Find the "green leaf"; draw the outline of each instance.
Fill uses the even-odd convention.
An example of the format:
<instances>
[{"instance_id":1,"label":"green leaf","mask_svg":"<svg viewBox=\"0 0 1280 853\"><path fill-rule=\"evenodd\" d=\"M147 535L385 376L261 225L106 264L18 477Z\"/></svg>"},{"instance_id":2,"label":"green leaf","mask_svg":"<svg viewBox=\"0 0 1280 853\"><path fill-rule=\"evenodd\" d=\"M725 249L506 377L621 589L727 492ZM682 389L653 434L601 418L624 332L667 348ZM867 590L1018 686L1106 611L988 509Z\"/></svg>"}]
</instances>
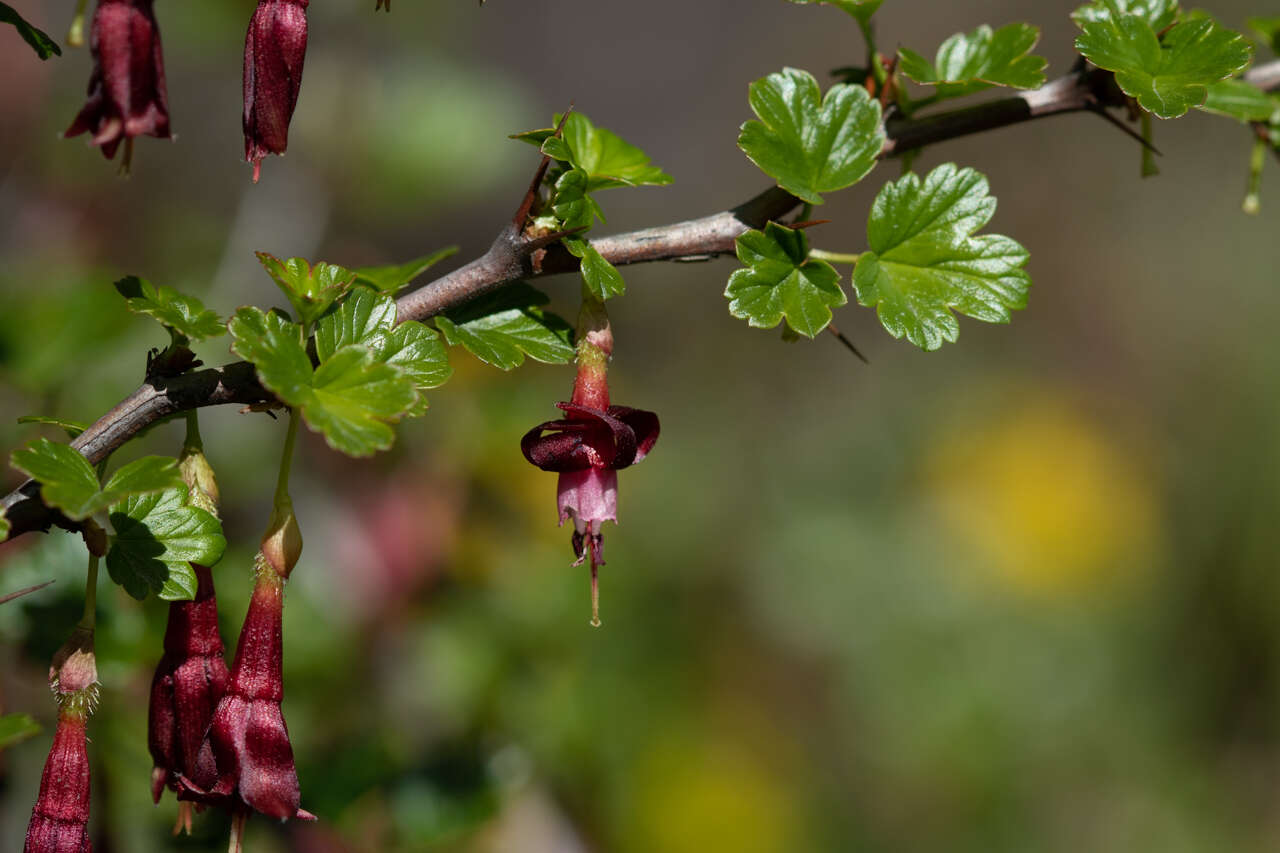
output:
<instances>
[{"instance_id":1,"label":"green leaf","mask_svg":"<svg viewBox=\"0 0 1280 853\"><path fill-rule=\"evenodd\" d=\"M581 260L580 273L585 284L596 297L603 301L625 292L625 282L620 272L593 246L583 239L568 237L563 242L568 251Z\"/></svg>"},{"instance_id":2,"label":"green leaf","mask_svg":"<svg viewBox=\"0 0 1280 853\"><path fill-rule=\"evenodd\" d=\"M816 80L806 71L788 68L751 83L748 97L758 119L743 124L737 144L764 172L777 180L779 186L811 204L822 204L821 193L845 188L857 182L873 168L884 143L880 106L862 87L845 84L834 85L823 100Z\"/></svg>"},{"instance_id":3,"label":"green leaf","mask_svg":"<svg viewBox=\"0 0 1280 853\"><path fill-rule=\"evenodd\" d=\"M1208 95L1204 103L1198 107L1203 111L1234 118L1242 122L1267 121L1276 109L1276 105L1272 98L1257 87L1241 79L1230 79L1216 82L1208 86Z\"/></svg>"},{"instance_id":4,"label":"green leaf","mask_svg":"<svg viewBox=\"0 0 1280 853\"><path fill-rule=\"evenodd\" d=\"M808 242L804 232L769 222L764 231L750 230L736 239L737 257L748 268L736 270L730 278L724 294L730 300L729 313L758 328L774 328L785 317L791 330L811 338L827 326L832 316L831 307L846 304L847 298L839 283L839 275L827 261L808 259Z\"/></svg>"},{"instance_id":5,"label":"green leaf","mask_svg":"<svg viewBox=\"0 0 1280 853\"><path fill-rule=\"evenodd\" d=\"M789 0L793 3L807 5L825 4L835 6L843 10L861 22L866 23L875 13L881 5L884 0Z\"/></svg>"},{"instance_id":6,"label":"green leaf","mask_svg":"<svg viewBox=\"0 0 1280 853\"><path fill-rule=\"evenodd\" d=\"M1280 16L1259 16L1247 18L1248 26L1270 47L1273 53L1280 54Z\"/></svg>"},{"instance_id":7,"label":"green leaf","mask_svg":"<svg viewBox=\"0 0 1280 853\"><path fill-rule=\"evenodd\" d=\"M1071 18L1076 24L1082 27L1091 22L1104 21L1112 21L1122 15L1134 15L1146 21L1155 32L1159 32L1175 22L1178 14L1178 0L1095 0L1072 11Z\"/></svg>"},{"instance_id":8,"label":"green leaf","mask_svg":"<svg viewBox=\"0 0 1280 853\"><path fill-rule=\"evenodd\" d=\"M2 509L0 509L0 543L1 543L7 540L11 529L11 525Z\"/></svg>"},{"instance_id":9,"label":"green leaf","mask_svg":"<svg viewBox=\"0 0 1280 853\"><path fill-rule=\"evenodd\" d=\"M583 170L575 168L566 171L556 180L552 211L560 224L560 230L590 229L598 216L604 222L604 216L599 206L588 194L589 175Z\"/></svg>"},{"instance_id":10,"label":"green leaf","mask_svg":"<svg viewBox=\"0 0 1280 853\"><path fill-rule=\"evenodd\" d=\"M11 454L12 465L40 482L42 498L49 506L59 509L70 519L80 521L130 495L160 491L181 483L176 460L170 457L149 456L122 466L100 490L96 473L88 461L74 448L42 438Z\"/></svg>"},{"instance_id":11,"label":"green leaf","mask_svg":"<svg viewBox=\"0 0 1280 853\"><path fill-rule=\"evenodd\" d=\"M305 325L314 321L355 282L356 273L336 265L318 262L314 266L304 259L292 258L283 261L265 252L257 252L256 255L268 273L284 293Z\"/></svg>"},{"instance_id":12,"label":"green leaf","mask_svg":"<svg viewBox=\"0 0 1280 853\"><path fill-rule=\"evenodd\" d=\"M1160 41L1146 20L1133 15L1117 15L1111 18L1087 23L1075 43L1078 50L1098 67L1115 72L1115 79L1124 92L1137 99L1141 106L1160 118L1174 118L1203 103L1208 95L1208 85L1242 71L1250 63L1251 47L1240 34L1221 28L1208 17L1175 24Z\"/></svg>"},{"instance_id":13,"label":"green leaf","mask_svg":"<svg viewBox=\"0 0 1280 853\"><path fill-rule=\"evenodd\" d=\"M25 713L14 713L0 716L0 750L12 746L37 734L41 731L40 725L29 715Z\"/></svg>"},{"instance_id":14,"label":"green leaf","mask_svg":"<svg viewBox=\"0 0 1280 853\"><path fill-rule=\"evenodd\" d=\"M504 370L510 370L522 364L526 355L544 363L563 364L573 360L572 328L563 319L539 308L550 300L547 296L524 282L518 282L435 318L436 324L450 345L463 347L484 362Z\"/></svg>"},{"instance_id":15,"label":"green leaf","mask_svg":"<svg viewBox=\"0 0 1280 853\"><path fill-rule=\"evenodd\" d=\"M291 405L301 405L309 394L312 366L303 343L301 326L287 320L277 312L264 312L253 305L239 308L227 325L233 338L232 351L254 364L261 382L285 403Z\"/></svg>"},{"instance_id":16,"label":"green leaf","mask_svg":"<svg viewBox=\"0 0 1280 853\"><path fill-rule=\"evenodd\" d=\"M455 254L458 250L458 246L450 246L399 265L375 266L356 268L355 273L357 283L370 286L382 292L394 294L435 264Z\"/></svg>"},{"instance_id":17,"label":"green leaf","mask_svg":"<svg viewBox=\"0 0 1280 853\"><path fill-rule=\"evenodd\" d=\"M375 356L381 361L399 369L409 378L418 389L435 388L444 384L452 375L446 349L437 332L417 321L406 321L396 326L387 333L381 345L375 352Z\"/></svg>"},{"instance_id":18,"label":"green leaf","mask_svg":"<svg viewBox=\"0 0 1280 853\"><path fill-rule=\"evenodd\" d=\"M22 18L20 14L7 4L0 2L0 22L8 23L14 26L23 40L27 42L42 60L46 60L53 55L61 55L61 50L51 37Z\"/></svg>"},{"instance_id":19,"label":"green leaf","mask_svg":"<svg viewBox=\"0 0 1280 853\"><path fill-rule=\"evenodd\" d=\"M215 312L206 309L198 299L184 295L172 288L165 286L156 287L146 280L131 275L116 281L114 286L125 299L130 311L152 317L172 332L190 341L198 341L219 336L226 332L225 325Z\"/></svg>"},{"instance_id":20,"label":"green leaf","mask_svg":"<svg viewBox=\"0 0 1280 853\"><path fill-rule=\"evenodd\" d=\"M905 48L899 50L900 68L904 74L918 83L938 86L937 93L943 97L956 97L980 91L995 85L1026 89L1040 87L1045 81L1044 69L1047 64L1047 59L1029 53L1039 39L1039 28L1023 23L1012 23L994 31L984 23L969 34L957 33L942 43L932 64L922 56Z\"/></svg>"},{"instance_id":21,"label":"green leaf","mask_svg":"<svg viewBox=\"0 0 1280 853\"><path fill-rule=\"evenodd\" d=\"M922 182L913 172L885 185L874 202L867 228L870 251L863 254L855 267L853 281L861 305L875 307L882 325L895 337L903 337L925 350L935 350L944 342L955 342L960 326L951 311L989 322L1009 322L1011 310L1025 307L1030 280L1023 267L1028 257L1027 251L1011 238L998 235L972 235L989 221L996 208L996 199L989 195L987 179L975 170L948 163L935 168Z\"/></svg>"},{"instance_id":22,"label":"green leaf","mask_svg":"<svg viewBox=\"0 0 1280 853\"><path fill-rule=\"evenodd\" d=\"M30 415L18 417L17 424L36 424L61 427L72 441L88 428L88 424L47 416Z\"/></svg>"},{"instance_id":23,"label":"green leaf","mask_svg":"<svg viewBox=\"0 0 1280 853\"><path fill-rule=\"evenodd\" d=\"M301 407L302 415L312 429L322 432L331 447L350 456L367 456L390 447L394 439L393 429L384 421L398 418L416 402L417 395L411 382L397 368L376 361L366 346L346 346L334 353L315 370L310 397Z\"/></svg>"},{"instance_id":24,"label":"green leaf","mask_svg":"<svg viewBox=\"0 0 1280 853\"><path fill-rule=\"evenodd\" d=\"M651 164L649 156L641 149L627 142L608 129L595 126L583 113L573 112L566 118L560 138L548 136L543 139L542 148L544 154L585 172L588 177L586 191L590 192L613 187L670 184L673 179L658 167Z\"/></svg>"},{"instance_id":25,"label":"green leaf","mask_svg":"<svg viewBox=\"0 0 1280 853\"><path fill-rule=\"evenodd\" d=\"M197 581L190 562L212 567L222 557L226 544L219 520L209 512L187 504L187 487L181 486L155 494L129 497L111 507L109 517L116 534L106 557L107 569L112 579L136 599L143 599L153 591L166 600L191 600L196 593Z\"/></svg>"}]
</instances>

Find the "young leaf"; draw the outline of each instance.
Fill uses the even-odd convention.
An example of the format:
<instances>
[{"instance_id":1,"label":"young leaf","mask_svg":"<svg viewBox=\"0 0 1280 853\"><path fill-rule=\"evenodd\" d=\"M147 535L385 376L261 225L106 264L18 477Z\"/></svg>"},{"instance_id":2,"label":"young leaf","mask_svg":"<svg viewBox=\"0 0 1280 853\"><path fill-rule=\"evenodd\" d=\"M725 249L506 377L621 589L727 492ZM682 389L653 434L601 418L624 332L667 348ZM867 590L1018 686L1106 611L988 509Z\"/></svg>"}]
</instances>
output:
<instances>
[{"instance_id":1,"label":"young leaf","mask_svg":"<svg viewBox=\"0 0 1280 853\"><path fill-rule=\"evenodd\" d=\"M362 267L355 270L356 283L370 286L382 292L393 294L412 281L432 266L458 252L458 246L450 246L399 265Z\"/></svg>"},{"instance_id":2,"label":"young leaf","mask_svg":"<svg viewBox=\"0 0 1280 853\"><path fill-rule=\"evenodd\" d=\"M937 86L937 93L943 97L957 97L974 93L995 85L1026 89L1044 85L1047 59L1029 53L1039 39L1039 28L1023 23L1012 23L994 31L985 23L970 33L957 33L947 39L938 49L935 62L931 63L919 54L904 48L899 50L900 68L905 75L918 83Z\"/></svg>"},{"instance_id":3,"label":"young leaf","mask_svg":"<svg viewBox=\"0 0 1280 853\"><path fill-rule=\"evenodd\" d=\"M387 364L377 362L365 346L346 346L334 353L315 370L310 394L301 407L303 417L311 428L324 434L327 442L334 449L351 456L367 456L390 447L394 439L394 433L386 421L398 418L416 402L417 395L411 382L397 369Z\"/></svg>"},{"instance_id":4,"label":"young leaf","mask_svg":"<svg viewBox=\"0 0 1280 853\"><path fill-rule=\"evenodd\" d=\"M181 483L176 458L149 456L130 463L117 470L104 486L99 488L97 475L90 463L77 451L69 446L41 438L12 453L10 464L41 482L41 494L46 504L60 510L70 519L80 521L130 495L161 491Z\"/></svg>"},{"instance_id":5,"label":"young leaf","mask_svg":"<svg viewBox=\"0 0 1280 853\"><path fill-rule=\"evenodd\" d=\"M154 591L164 600L191 600L196 592L197 583L190 562L212 567L222 556L226 543L219 520L209 512L187 504L187 487L181 486L155 494L129 497L111 507L109 518L115 531L114 541L106 556L106 565L111 578L132 596L141 600Z\"/></svg>"},{"instance_id":6,"label":"young leaf","mask_svg":"<svg viewBox=\"0 0 1280 853\"><path fill-rule=\"evenodd\" d=\"M436 331L417 321L405 321L387 332L380 346L373 352L377 359L398 369L413 382L414 386L419 389L435 388L444 384L452 375L445 347Z\"/></svg>"},{"instance_id":7,"label":"young leaf","mask_svg":"<svg viewBox=\"0 0 1280 853\"><path fill-rule=\"evenodd\" d=\"M13 713L0 716L0 751L37 734L41 731L41 727L30 715L23 713Z\"/></svg>"},{"instance_id":8,"label":"young leaf","mask_svg":"<svg viewBox=\"0 0 1280 853\"><path fill-rule=\"evenodd\" d=\"M522 364L526 355L544 363L563 364L573 360L572 328L563 319L539 308L550 300L547 296L526 283L520 282L435 318L435 323L450 345L463 347L481 360L503 370L510 370Z\"/></svg>"},{"instance_id":9,"label":"young leaf","mask_svg":"<svg viewBox=\"0 0 1280 853\"><path fill-rule=\"evenodd\" d=\"M394 301L390 296L376 293L367 287L358 286L352 289L344 300L319 319L315 328L315 339L318 358L323 361L341 347L352 344L366 344L371 347L380 343L388 330L395 326L396 310Z\"/></svg>"},{"instance_id":10,"label":"young leaf","mask_svg":"<svg viewBox=\"0 0 1280 853\"><path fill-rule=\"evenodd\" d=\"M167 286L156 287L146 280L133 276L129 276L115 282L114 287L123 296L130 311L152 317L172 332L190 341L198 341L219 336L226 332L225 325L215 312L206 309L198 299L184 295Z\"/></svg>"},{"instance_id":11,"label":"young leaf","mask_svg":"<svg viewBox=\"0 0 1280 853\"><path fill-rule=\"evenodd\" d=\"M302 340L302 330L300 326L287 320L277 312L264 312L253 305L239 308L227 325L233 338L232 351L254 364L260 380L287 405L302 405L309 391L312 372L312 366Z\"/></svg>"},{"instance_id":12,"label":"young leaf","mask_svg":"<svg viewBox=\"0 0 1280 853\"><path fill-rule=\"evenodd\" d=\"M1271 97L1255 86L1241 79L1228 79L1208 85L1208 95L1204 103L1198 108L1204 111L1234 118L1242 122L1267 121L1278 107Z\"/></svg>"},{"instance_id":13,"label":"young leaf","mask_svg":"<svg viewBox=\"0 0 1280 853\"><path fill-rule=\"evenodd\" d=\"M556 181L552 210L559 223L559 230L584 230L593 227L596 218L604 221L603 211L588 193L589 177L584 170L575 168L566 171Z\"/></svg>"},{"instance_id":14,"label":"young leaf","mask_svg":"<svg viewBox=\"0 0 1280 853\"><path fill-rule=\"evenodd\" d=\"M1280 54L1280 16L1268 16L1264 17L1251 17L1247 19L1248 26L1258 35L1261 40L1269 46L1273 53Z\"/></svg>"},{"instance_id":15,"label":"young leaf","mask_svg":"<svg viewBox=\"0 0 1280 853\"><path fill-rule=\"evenodd\" d=\"M18 417L17 424L38 424L61 427L67 434L72 441L88 428L88 424L47 416L30 415Z\"/></svg>"},{"instance_id":16,"label":"young leaf","mask_svg":"<svg viewBox=\"0 0 1280 853\"><path fill-rule=\"evenodd\" d=\"M971 168L958 169L954 164L944 164L931 171L922 182L913 172L885 185L874 202L867 228L869 251L860 256L852 279L861 305L876 308L881 323L895 338L904 336L925 351L956 340L960 327L951 310L988 322L1009 322L1011 310L1025 307L1030 280L1023 268L1029 254L1011 238L998 235L972 235L989 221L995 210L997 200L989 195L986 178Z\"/></svg>"},{"instance_id":17,"label":"young leaf","mask_svg":"<svg viewBox=\"0 0 1280 853\"><path fill-rule=\"evenodd\" d=\"M884 0L789 0L793 3L810 5L817 4L833 5L843 10L864 24L871 18L881 5Z\"/></svg>"},{"instance_id":18,"label":"young leaf","mask_svg":"<svg viewBox=\"0 0 1280 853\"><path fill-rule=\"evenodd\" d=\"M777 180L779 186L811 204L822 204L821 193L845 188L857 182L873 168L884 142L880 105L862 87L845 84L834 85L823 100L816 80L806 71L788 68L751 83L748 100L759 119L744 123L737 144L764 172Z\"/></svg>"},{"instance_id":19,"label":"young leaf","mask_svg":"<svg viewBox=\"0 0 1280 853\"><path fill-rule=\"evenodd\" d=\"M356 273L336 265L318 262L314 266L304 259L292 258L283 261L265 252L256 252L256 256L268 273L284 293L304 324L309 324L317 318L355 282Z\"/></svg>"},{"instance_id":20,"label":"young leaf","mask_svg":"<svg viewBox=\"0 0 1280 853\"><path fill-rule=\"evenodd\" d=\"M1161 41L1146 20L1133 15L1117 15L1111 18L1086 23L1075 43L1078 50L1095 65L1115 73L1115 79L1124 92L1137 99L1141 106L1160 118L1175 118L1206 101L1208 85L1242 71L1250 63L1251 47L1240 34L1220 27L1207 17L1174 24Z\"/></svg>"},{"instance_id":21,"label":"young leaf","mask_svg":"<svg viewBox=\"0 0 1280 853\"><path fill-rule=\"evenodd\" d=\"M19 13L7 4L0 2L0 22L11 24L15 27L21 37L36 53L40 59L46 60L53 55L61 55L61 50L51 37L25 20Z\"/></svg>"},{"instance_id":22,"label":"young leaf","mask_svg":"<svg viewBox=\"0 0 1280 853\"><path fill-rule=\"evenodd\" d=\"M543 138L541 145L544 154L585 172L588 177L586 192L621 186L662 185L670 184L673 179L658 167L651 164L649 156L641 149L627 142L610 130L595 126L583 113L573 112L566 118L560 138L550 135ZM519 137L532 139L532 133Z\"/></svg>"},{"instance_id":23,"label":"young leaf","mask_svg":"<svg viewBox=\"0 0 1280 853\"><path fill-rule=\"evenodd\" d=\"M1134 15L1146 21L1157 34L1175 22L1178 14L1178 0L1094 0L1072 11L1071 18L1076 24L1082 27L1091 22L1102 21L1111 21L1122 15Z\"/></svg>"},{"instance_id":24,"label":"young leaf","mask_svg":"<svg viewBox=\"0 0 1280 853\"><path fill-rule=\"evenodd\" d=\"M562 241L570 253L581 260L580 273L584 282L594 295L603 301L625 292L625 282L620 272L592 246L585 240L569 237Z\"/></svg>"},{"instance_id":25,"label":"young leaf","mask_svg":"<svg viewBox=\"0 0 1280 853\"><path fill-rule=\"evenodd\" d=\"M811 338L827 326L832 316L831 307L846 304L847 298L839 283L839 275L827 261L808 259L808 242L804 233L770 222L763 231L751 230L736 239L738 259L747 266L732 273L724 294L730 300L729 313L758 328L774 328L785 316L789 328Z\"/></svg>"}]
</instances>

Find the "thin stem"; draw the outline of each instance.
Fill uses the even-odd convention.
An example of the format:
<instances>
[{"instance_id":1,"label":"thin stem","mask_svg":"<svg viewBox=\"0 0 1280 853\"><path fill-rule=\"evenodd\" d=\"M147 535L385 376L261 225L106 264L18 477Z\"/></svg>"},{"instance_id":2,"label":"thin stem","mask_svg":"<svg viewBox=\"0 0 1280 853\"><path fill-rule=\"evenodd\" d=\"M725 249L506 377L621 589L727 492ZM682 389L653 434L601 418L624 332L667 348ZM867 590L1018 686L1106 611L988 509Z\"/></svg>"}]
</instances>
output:
<instances>
[{"instance_id":1,"label":"thin stem","mask_svg":"<svg viewBox=\"0 0 1280 853\"><path fill-rule=\"evenodd\" d=\"M274 500L274 505L278 508L291 504L289 493L289 479L298 429L299 414L297 408L290 408L289 421L280 466Z\"/></svg>"},{"instance_id":2,"label":"thin stem","mask_svg":"<svg viewBox=\"0 0 1280 853\"><path fill-rule=\"evenodd\" d=\"M1260 211L1260 188L1263 168L1268 142L1264 137L1260 136L1254 141L1250 159L1250 168L1247 193L1241 207L1246 214L1255 215Z\"/></svg>"},{"instance_id":3,"label":"thin stem","mask_svg":"<svg viewBox=\"0 0 1280 853\"><path fill-rule=\"evenodd\" d=\"M814 259L826 261L832 263L840 263L854 265L858 263L861 253L849 253L831 252L818 249L810 249L809 257Z\"/></svg>"},{"instance_id":4,"label":"thin stem","mask_svg":"<svg viewBox=\"0 0 1280 853\"><path fill-rule=\"evenodd\" d=\"M191 453L203 452L203 444L199 426L198 409L192 409L187 412L185 417L186 429L183 450L184 454Z\"/></svg>"},{"instance_id":5,"label":"thin stem","mask_svg":"<svg viewBox=\"0 0 1280 853\"><path fill-rule=\"evenodd\" d=\"M96 604L99 557L91 552L88 563L84 609L82 617L77 626L92 631L96 623Z\"/></svg>"},{"instance_id":6,"label":"thin stem","mask_svg":"<svg viewBox=\"0 0 1280 853\"><path fill-rule=\"evenodd\" d=\"M592 616L590 622L592 627L600 627L602 623L599 617L599 591L598 566L594 548L589 548L590 554L591 590L591 594Z\"/></svg>"}]
</instances>

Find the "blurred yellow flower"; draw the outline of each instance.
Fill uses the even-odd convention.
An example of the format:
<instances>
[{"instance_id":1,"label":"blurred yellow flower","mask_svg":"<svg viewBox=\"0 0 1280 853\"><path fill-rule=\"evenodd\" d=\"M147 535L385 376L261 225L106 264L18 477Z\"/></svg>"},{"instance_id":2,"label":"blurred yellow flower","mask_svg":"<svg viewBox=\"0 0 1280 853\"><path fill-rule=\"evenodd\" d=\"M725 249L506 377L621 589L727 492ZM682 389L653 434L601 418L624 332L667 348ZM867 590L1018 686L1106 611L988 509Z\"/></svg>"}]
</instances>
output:
<instances>
[{"instance_id":1,"label":"blurred yellow flower","mask_svg":"<svg viewBox=\"0 0 1280 853\"><path fill-rule=\"evenodd\" d=\"M1052 398L1040 394L1012 409L1001 407L985 420L954 422L937 437L925 471L928 489L938 502L950 535L976 549L1000 578L1025 591L1050 595L1090 590L1129 578L1149 563L1159 539L1157 493L1143 464L1120 431L1088 415L1068 391Z\"/></svg>"}]
</instances>

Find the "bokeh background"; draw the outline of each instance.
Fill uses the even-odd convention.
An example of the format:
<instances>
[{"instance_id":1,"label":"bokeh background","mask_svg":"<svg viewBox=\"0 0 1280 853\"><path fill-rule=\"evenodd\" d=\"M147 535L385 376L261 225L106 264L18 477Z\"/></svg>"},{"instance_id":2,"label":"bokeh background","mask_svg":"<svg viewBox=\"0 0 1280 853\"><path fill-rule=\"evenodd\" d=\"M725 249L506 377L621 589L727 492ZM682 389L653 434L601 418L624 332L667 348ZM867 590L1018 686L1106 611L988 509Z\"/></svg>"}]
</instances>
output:
<instances>
[{"instance_id":1,"label":"bokeh background","mask_svg":"<svg viewBox=\"0 0 1280 853\"><path fill-rule=\"evenodd\" d=\"M1195 114L1156 126L1162 176L1141 180L1137 145L1091 115L1060 117L940 145L919 156L917 171L951 160L984 170L1001 204L992 226L1031 249L1032 298L1010 327L963 321L960 342L928 355L888 337L865 308L840 308L835 319L871 359L864 367L828 336L796 344L728 317L722 291L734 261L627 268L628 294L615 302L614 399L661 413L663 437L647 462L621 475L622 525L607 532L602 629L589 628L587 570L570 568L568 532L555 526L554 479L523 462L517 439L570 391L571 368L532 364L507 375L454 351L455 376L387 455L353 464L306 437L293 484L307 546L286 606L286 709L311 825L250 822L249 850L275 851L1065 851L1069 850L1268 851L1280 850L1280 406L1279 179L1272 163L1260 216L1241 214L1249 134L1231 121ZM240 157L241 47L252 3L159 3L175 141L140 139L128 180L80 139L57 138L81 105L91 60L83 49L43 63L0 27L0 449L49 433L14 421L31 412L90 421L136 386L160 328L125 311L110 282L127 273L194 292L219 311L280 300L251 254L254 249L354 265L394 262L457 243L456 264L481 252L512 211L536 163L535 151L505 135L542 125L569 103L641 146L677 180L670 188L606 192L607 232L691 218L741 202L769 183L734 146L750 81L789 64L818 74L863 58L855 27L839 10L768 0L491 0L398 0L389 16L368 0L312 3L310 48L287 158L268 158L257 187ZM207 813L190 839L171 839L175 803L150 803L144 708L166 614L161 602L136 603L103 580L98 645L104 699L91 724L96 850L225 850L226 818ZM47 730L0 754L0 849L18 850L48 746L53 713L43 671L81 608L84 549L57 532L0 547L0 592L53 578L54 586L0 608L0 710L33 713ZM266 519L283 424L228 408L202 413L207 450L220 475L230 550L215 571L227 645L233 646L251 585L251 556ZM1051 77L1072 63L1070 2L887 0L877 19L883 47L905 44L929 55L952 31L1024 19L1040 25ZM859 252L871 198L901 167L892 161L824 206L816 246ZM72 2L9 1L61 41ZM179 450L180 425L166 425L118 456ZM1210 9L1235 29L1267 4L1214 0ZM544 281L556 307L572 318L577 281ZM198 349L209 364L228 360L225 338Z\"/></svg>"}]
</instances>

